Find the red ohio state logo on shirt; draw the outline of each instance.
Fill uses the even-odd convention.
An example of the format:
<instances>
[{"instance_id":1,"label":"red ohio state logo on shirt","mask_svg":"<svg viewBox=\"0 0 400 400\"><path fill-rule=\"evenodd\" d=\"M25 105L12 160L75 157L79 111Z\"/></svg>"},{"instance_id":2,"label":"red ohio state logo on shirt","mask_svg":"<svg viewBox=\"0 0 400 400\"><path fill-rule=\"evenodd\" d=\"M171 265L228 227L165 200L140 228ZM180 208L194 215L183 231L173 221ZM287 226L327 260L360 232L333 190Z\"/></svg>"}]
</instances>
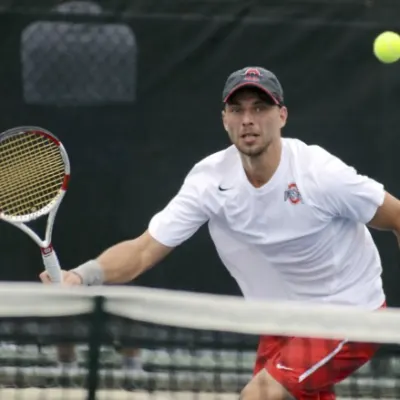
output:
<instances>
[{"instance_id":1,"label":"red ohio state logo on shirt","mask_svg":"<svg viewBox=\"0 0 400 400\"><path fill-rule=\"evenodd\" d=\"M287 190L285 190L284 195L284 201L290 200L289 201L293 204L297 204L302 201L302 198L299 190L296 184L297 183L290 183Z\"/></svg>"}]
</instances>

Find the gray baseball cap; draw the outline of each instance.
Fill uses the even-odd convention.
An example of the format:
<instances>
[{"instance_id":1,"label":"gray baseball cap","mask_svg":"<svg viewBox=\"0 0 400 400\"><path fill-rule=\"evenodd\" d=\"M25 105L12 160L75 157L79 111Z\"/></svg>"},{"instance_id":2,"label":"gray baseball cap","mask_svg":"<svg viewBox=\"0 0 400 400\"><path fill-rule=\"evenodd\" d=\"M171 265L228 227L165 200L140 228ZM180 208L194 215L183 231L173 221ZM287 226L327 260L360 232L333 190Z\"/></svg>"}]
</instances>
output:
<instances>
[{"instance_id":1,"label":"gray baseball cap","mask_svg":"<svg viewBox=\"0 0 400 400\"><path fill-rule=\"evenodd\" d=\"M270 71L260 67L246 67L236 71L229 75L225 84L222 95L223 103L226 103L234 92L239 89L247 86L252 87L256 87L267 93L276 105L284 105L284 99L283 90L281 85L275 74Z\"/></svg>"}]
</instances>

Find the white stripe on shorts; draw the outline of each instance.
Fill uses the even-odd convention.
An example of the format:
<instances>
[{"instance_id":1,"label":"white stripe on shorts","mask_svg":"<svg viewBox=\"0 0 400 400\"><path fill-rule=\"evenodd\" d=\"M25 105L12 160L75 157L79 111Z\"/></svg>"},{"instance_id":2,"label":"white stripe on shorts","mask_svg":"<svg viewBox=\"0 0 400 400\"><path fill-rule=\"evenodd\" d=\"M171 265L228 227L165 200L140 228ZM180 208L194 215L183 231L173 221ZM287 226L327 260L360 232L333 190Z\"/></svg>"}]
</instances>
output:
<instances>
[{"instance_id":1,"label":"white stripe on shorts","mask_svg":"<svg viewBox=\"0 0 400 400\"><path fill-rule=\"evenodd\" d=\"M301 382L308 377L318 369L330 361L343 347L347 340L343 340L343 341L339 343L337 347L330 353L325 357L310 368L300 375L298 381Z\"/></svg>"}]
</instances>

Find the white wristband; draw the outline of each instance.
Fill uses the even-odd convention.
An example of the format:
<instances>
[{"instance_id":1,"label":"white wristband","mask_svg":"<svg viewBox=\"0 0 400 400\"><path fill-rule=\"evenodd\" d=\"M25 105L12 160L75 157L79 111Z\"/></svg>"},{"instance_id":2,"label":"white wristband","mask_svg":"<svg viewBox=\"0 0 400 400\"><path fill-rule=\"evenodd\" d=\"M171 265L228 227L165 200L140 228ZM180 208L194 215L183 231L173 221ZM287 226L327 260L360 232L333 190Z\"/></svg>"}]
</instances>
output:
<instances>
[{"instance_id":1,"label":"white wristband","mask_svg":"<svg viewBox=\"0 0 400 400\"><path fill-rule=\"evenodd\" d=\"M104 282L104 273L103 269L97 260L89 260L89 261L70 271L80 276L82 280L82 284L90 286L97 285L102 285Z\"/></svg>"}]
</instances>

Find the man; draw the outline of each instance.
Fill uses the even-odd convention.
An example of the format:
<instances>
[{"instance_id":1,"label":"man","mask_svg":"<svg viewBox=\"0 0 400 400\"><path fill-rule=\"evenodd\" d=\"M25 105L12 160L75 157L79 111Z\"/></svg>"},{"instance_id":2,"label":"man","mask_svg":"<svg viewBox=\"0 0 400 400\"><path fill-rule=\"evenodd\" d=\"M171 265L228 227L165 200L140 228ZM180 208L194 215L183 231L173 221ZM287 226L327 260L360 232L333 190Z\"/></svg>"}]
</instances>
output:
<instances>
[{"instance_id":1,"label":"man","mask_svg":"<svg viewBox=\"0 0 400 400\"><path fill-rule=\"evenodd\" d=\"M273 73L257 66L235 71L228 77L223 92L223 124L233 145L198 162L187 176L179 192L164 209L153 217L146 232L136 239L120 243L107 250L96 259L64 273L65 283L70 285L85 284L120 283L130 281L166 257L174 248L193 235L202 224L208 222L211 236L222 261L237 281L246 298L254 298L340 304L375 310L385 305L385 297L382 287L380 258L366 225L392 231L398 236L400 229L400 202L385 191L382 185L362 175L320 147L307 145L296 139L281 138L281 129L285 126L288 116L281 85ZM242 400L281 400L292 396L297 399L334 399L333 385L346 377L370 359L376 350L373 345L330 340L262 337L259 346L254 376L242 392ZM50 283L46 272L40 274L43 282Z\"/></svg>"}]
</instances>

